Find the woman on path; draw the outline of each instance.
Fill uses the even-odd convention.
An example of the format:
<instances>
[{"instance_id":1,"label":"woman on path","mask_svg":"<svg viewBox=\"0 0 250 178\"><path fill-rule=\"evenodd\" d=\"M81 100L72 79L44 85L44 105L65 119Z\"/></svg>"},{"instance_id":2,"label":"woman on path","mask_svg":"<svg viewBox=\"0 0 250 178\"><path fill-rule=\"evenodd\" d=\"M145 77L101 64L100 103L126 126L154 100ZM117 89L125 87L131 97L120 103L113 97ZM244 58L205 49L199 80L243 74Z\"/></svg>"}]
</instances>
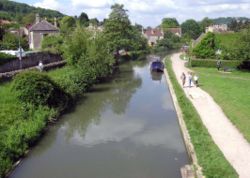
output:
<instances>
[{"instance_id":1,"label":"woman on path","mask_svg":"<svg viewBox=\"0 0 250 178\"><path fill-rule=\"evenodd\" d=\"M190 72L188 72L188 78L189 84L189 88L191 88L192 80L192 73Z\"/></svg>"},{"instance_id":2,"label":"woman on path","mask_svg":"<svg viewBox=\"0 0 250 178\"><path fill-rule=\"evenodd\" d=\"M183 89L186 81L186 76L184 72L183 72L181 76L182 83Z\"/></svg>"}]
</instances>

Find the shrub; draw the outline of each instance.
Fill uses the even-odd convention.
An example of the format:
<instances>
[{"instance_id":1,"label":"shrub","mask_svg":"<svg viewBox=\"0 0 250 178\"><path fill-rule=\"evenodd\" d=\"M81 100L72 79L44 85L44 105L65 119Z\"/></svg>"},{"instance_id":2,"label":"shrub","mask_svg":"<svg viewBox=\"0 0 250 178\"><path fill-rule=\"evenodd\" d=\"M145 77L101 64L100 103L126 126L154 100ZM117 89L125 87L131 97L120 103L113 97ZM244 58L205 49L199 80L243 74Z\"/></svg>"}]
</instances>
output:
<instances>
[{"instance_id":1,"label":"shrub","mask_svg":"<svg viewBox=\"0 0 250 178\"><path fill-rule=\"evenodd\" d=\"M206 59L192 59L191 61L190 59L190 63L189 66L194 67L216 67L217 61L218 60ZM224 60L220 61L222 62L222 67L225 67L236 68L241 65L242 61L238 60Z\"/></svg>"},{"instance_id":2,"label":"shrub","mask_svg":"<svg viewBox=\"0 0 250 178\"><path fill-rule=\"evenodd\" d=\"M42 41L42 45L41 45L43 50L47 50L51 52L56 53L62 54L62 53L63 37L59 35L52 35L44 37Z\"/></svg>"},{"instance_id":3,"label":"shrub","mask_svg":"<svg viewBox=\"0 0 250 178\"><path fill-rule=\"evenodd\" d=\"M204 59L205 58L214 58L215 56L216 49L218 48L217 46L216 39L214 34L209 32L201 41L201 42L197 44L197 46L193 49L193 53L196 57Z\"/></svg>"},{"instance_id":4,"label":"shrub","mask_svg":"<svg viewBox=\"0 0 250 178\"><path fill-rule=\"evenodd\" d=\"M65 109L69 101L69 95L68 95L55 83L47 76L47 75L36 72L30 71L29 72L25 72L20 74L15 77L13 85L13 90L17 91L17 96L20 101L24 103L28 103L32 104L36 106L42 105L46 105L52 107L57 107L61 109Z\"/></svg>"},{"instance_id":5,"label":"shrub","mask_svg":"<svg viewBox=\"0 0 250 178\"><path fill-rule=\"evenodd\" d=\"M12 55L3 53L0 52L0 65L2 65L16 59L16 57Z\"/></svg>"}]
</instances>

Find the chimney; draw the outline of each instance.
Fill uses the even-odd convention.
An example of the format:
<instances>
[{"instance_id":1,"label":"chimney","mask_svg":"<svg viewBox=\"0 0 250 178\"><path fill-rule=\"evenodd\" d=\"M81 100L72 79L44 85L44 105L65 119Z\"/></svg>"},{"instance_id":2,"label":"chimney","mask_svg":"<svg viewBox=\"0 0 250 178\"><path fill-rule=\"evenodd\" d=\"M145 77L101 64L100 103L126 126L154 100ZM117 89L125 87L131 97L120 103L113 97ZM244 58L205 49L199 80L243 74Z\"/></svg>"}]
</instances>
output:
<instances>
[{"instance_id":1,"label":"chimney","mask_svg":"<svg viewBox=\"0 0 250 178\"><path fill-rule=\"evenodd\" d=\"M35 22L36 24L40 22L40 18L39 14L36 14L36 21Z\"/></svg>"},{"instance_id":2,"label":"chimney","mask_svg":"<svg viewBox=\"0 0 250 178\"><path fill-rule=\"evenodd\" d=\"M57 19L58 18L54 17L54 25L57 29Z\"/></svg>"}]
</instances>

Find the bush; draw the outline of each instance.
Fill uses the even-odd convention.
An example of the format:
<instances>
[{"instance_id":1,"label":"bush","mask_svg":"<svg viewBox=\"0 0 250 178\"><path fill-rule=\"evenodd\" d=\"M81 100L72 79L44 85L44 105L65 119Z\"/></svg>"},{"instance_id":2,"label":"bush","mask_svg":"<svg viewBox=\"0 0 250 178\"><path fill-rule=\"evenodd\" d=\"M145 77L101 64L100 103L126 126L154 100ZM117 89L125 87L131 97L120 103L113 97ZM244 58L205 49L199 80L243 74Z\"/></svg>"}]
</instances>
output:
<instances>
[{"instance_id":1,"label":"bush","mask_svg":"<svg viewBox=\"0 0 250 178\"><path fill-rule=\"evenodd\" d=\"M0 52L0 65L2 65L16 59L16 57L12 55L3 53Z\"/></svg>"},{"instance_id":2,"label":"bush","mask_svg":"<svg viewBox=\"0 0 250 178\"><path fill-rule=\"evenodd\" d=\"M59 86L50 79L47 75L36 72L30 71L29 72L25 72L20 74L15 77L13 85L13 91L14 89L17 93L18 100L26 104L28 103L32 104L36 106L42 105L46 106L59 108L63 110L64 109L65 109L69 101L69 95L64 92Z\"/></svg>"},{"instance_id":3,"label":"bush","mask_svg":"<svg viewBox=\"0 0 250 178\"><path fill-rule=\"evenodd\" d=\"M215 56L216 49L218 49L216 39L214 34L210 32L208 33L207 33L205 37L201 40L201 42L197 44L197 46L192 50L194 51L192 51L195 56L199 58L205 59L206 58L214 58Z\"/></svg>"},{"instance_id":4,"label":"bush","mask_svg":"<svg viewBox=\"0 0 250 178\"><path fill-rule=\"evenodd\" d=\"M192 59L191 61L190 59L189 66L192 67L214 67L214 69L217 65L215 64L217 64L217 60L207 59ZM224 60L220 61L222 62L222 67L225 67L236 68L242 64L242 61L238 60Z\"/></svg>"},{"instance_id":5,"label":"bush","mask_svg":"<svg viewBox=\"0 0 250 178\"><path fill-rule=\"evenodd\" d=\"M63 37L59 35L52 35L44 37L42 41L42 45L41 45L43 50L45 50L49 51L53 53L62 54L62 53Z\"/></svg>"}]
</instances>

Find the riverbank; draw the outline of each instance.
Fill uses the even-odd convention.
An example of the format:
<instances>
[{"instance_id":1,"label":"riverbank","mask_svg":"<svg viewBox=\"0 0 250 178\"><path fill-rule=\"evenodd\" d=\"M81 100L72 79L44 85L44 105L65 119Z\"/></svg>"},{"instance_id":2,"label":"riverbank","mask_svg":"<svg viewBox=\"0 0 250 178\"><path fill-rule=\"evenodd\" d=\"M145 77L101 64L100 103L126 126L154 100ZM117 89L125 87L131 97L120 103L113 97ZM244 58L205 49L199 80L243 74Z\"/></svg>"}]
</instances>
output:
<instances>
[{"instance_id":1,"label":"riverbank","mask_svg":"<svg viewBox=\"0 0 250 178\"><path fill-rule=\"evenodd\" d=\"M16 80L4 83L1 83L0 94L1 101L0 106L1 113L0 114L0 133L1 131L0 140L0 177L4 177L9 171L13 169L12 165L25 155L30 148L36 144L46 130L47 126L52 122L56 121L64 112L75 105L75 104L94 83L100 82L100 78L90 75L86 75L84 71L80 71L74 67L70 66L66 66L47 73L37 73L40 75L44 75L44 77L49 77L54 82L71 98L69 102L63 104L63 108L57 107L51 107L44 105L36 106L30 103L23 103L18 98L18 92L13 89L13 84ZM65 97L61 95L53 101L58 102L63 102L59 100ZM111 74L107 69L107 73L102 73L102 77L106 76L107 77Z\"/></svg>"},{"instance_id":2,"label":"riverbank","mask_svg":"<svg viewBox=\"0 0 250 178\"><path fill-rule=\"evenodd\" d=\"M194 145L194 149L196 153L198 161L198 164L202 167L202 171L205 177L238 177L236 172L228 162L222 153L216 145L209 134L209 133L205 126L204 126L200 117L193 105L183 91L183 90L177 80L176 75L172 67L171 59L166 60L166 65L167 71L171 81L177 97L177 100L181 108L183 117L193 144ZM179 54L175 54L172 56L176 56Z\"/></svg>"},{"instance_id":3,"label":"riverbank","mask_svg":"<svg viewBox=\"0 0 250 178\"><path fill-rule=\"evenodd\" d=\"M206 127L208 129L209 133L214 141L230 164L232 165L239 175L241 177L249 177L250 173L250 145L247 141L235 126L234 126L223 112L221 108L214 100L209 94L204 91L199 87L194 87L190 88L185 86L184 91L186 95L195 107L201 117L203 123ZM185 68L184 61L180 60L179 55L181 54L175 54L171 59L173 63L174 72L176 76L180 76L182 72L186 73L191 69ZM182 82L178 79L179 83Z\"/></svg>"}]
</instances>

